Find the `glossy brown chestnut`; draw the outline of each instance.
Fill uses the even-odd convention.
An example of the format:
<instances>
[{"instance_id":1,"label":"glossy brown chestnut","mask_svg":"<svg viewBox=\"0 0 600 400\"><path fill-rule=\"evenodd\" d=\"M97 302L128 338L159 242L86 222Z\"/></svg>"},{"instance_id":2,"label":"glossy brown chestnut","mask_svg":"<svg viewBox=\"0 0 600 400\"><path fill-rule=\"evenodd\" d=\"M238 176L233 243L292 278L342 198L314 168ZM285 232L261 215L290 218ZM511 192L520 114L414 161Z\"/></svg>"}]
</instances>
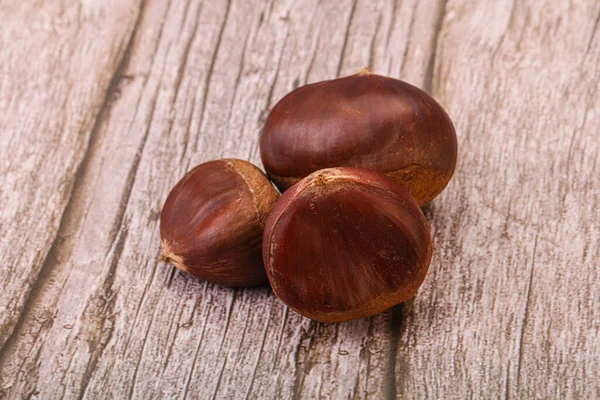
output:
<instances>
[{"instance_id":1,"label":"glossy brown chestnut","mask_svg":"<svg viewBox=\"0 0 600 400\"><path fill-rule=\"evenodd\" d=\"M409 193L382 174L361 168L333 168L318 171L310 175L284 193L276 203L266 223L263 241L263 258L273 291L288 306L304 316L323 322L340 322L373 315L408 299L415 293L424 280L432 254L432 243L427 223L419 206Z\"/></svg>"},{"instance_id":2,"label":"glossy brown chestnut","mask_svg":"<svg viewBox=\"0 0 600 400\"><path fill-rule=\"evenodd\" d=\"M307 85L294 90L279 101L269 114L260 141L261 158L267 173L282 192L309 174L319 169L345 166L362 167L384 173L411 193L420 205L427 203L444 189L454 172L457 156L457 141L453 124L444 110L435 100L418 88L399 80L372 74L366 69L355 75Z\"/></svg>"},{"instance_id":3,"label":"glossy brown chestnut","mask_svg":"<svg viewBox=\"0 0 600 400\"><path fill-rule=\"evenodd\" d=\"M245 161L234 159L223 159L199 165L186 174L170 193L164 205L160 220L160 226L163 260L186 272L213 283L235 287L260 285L268 282L262 261L261 250L262 237L265 220L279 195L267 178L257 167Z\"/></svg>"}]
</instances>

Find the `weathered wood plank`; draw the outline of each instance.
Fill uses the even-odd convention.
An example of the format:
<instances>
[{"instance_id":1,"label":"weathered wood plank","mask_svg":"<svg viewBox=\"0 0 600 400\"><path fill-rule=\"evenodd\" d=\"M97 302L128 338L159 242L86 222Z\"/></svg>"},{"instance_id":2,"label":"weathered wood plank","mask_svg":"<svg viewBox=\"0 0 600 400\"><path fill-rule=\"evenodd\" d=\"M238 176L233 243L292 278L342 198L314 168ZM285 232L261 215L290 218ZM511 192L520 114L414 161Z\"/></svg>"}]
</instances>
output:
<instances>
[{"instance_id":1,"label":"weathered wood plank","mask_svg":"<svg viewBox=\"0 0 600 400\"><path fill-rule=\"evenodd\" d=\"M399 394L406 397L453 398L596 398L600 393L600 330L599 241L600 210L598 164L600 148L597 131L600 106L600 43L597 28L600 5L594 1L488 2L449 1L438 43L432 90L453 116L459 135L459 163L454 180L431 209L436 248L430 275L407 312L398 349Z\"/></svg>"},{"instance_id":2,"label":"weathered wood plank","mask_svg":"<svg viewBox=\"0 0 600 400\"><path fill-rule=\"evenodd\" d=\"M32 289L43 285L54 262L49 254L58 243L56 237L59 225L71 216L64 212L91 142L98 113L104 107L110 83L127 47L136 20L138 1L130 1L112 5L88 2L81 4L63 1L35 2L4 1L0 6L1 23L0 36L0 152L2 159L0 166L0 231L3 237L0 246L0 355L27 308Z\"/></svg>"},{"instance_id":3,"label":"weathered wood plank","mask_svg":"<svg viewBox=\"0 0 600 400\"><path fill-rule=\"evenodd\" d=\"M172 271L156 261L158 246L157 218L163 201L170 188L191 165L224 155L258 161L256 141L268 109L278 98L297 85L355 71L369 64L383 73L406 74L418 78L429 63L437 17L415 7L416 2L345 2L341 4L312 2L192 2L149 2L144 8L125 66L115 80L115 90L97 128L95 141L68 207L70 217L62 225L48 276L34 296L15 338L0 360L3 389L8 396L40 392L42 397L79 396L89 397L156 396L287 398L294 396L381 397L394 393L392 313L339 326L313 323L287 311L267 289L233 291L206 284ZM411 59L412 67L396 68L403 59ZM410 27L400 22L414 20Z\"/></svg>"},{"instance_id":4,"label":"weathered wood plank","mask_svg":"<svg viewBox=\"0 0 600 400\"><path fill-rule=\"evenodd\" d=\"M9 206L0 210L0 229L9 241L0 243L3 289L0 300L0 364L0 397L58 398L186 397L195 398L341 398L598 397L600 390L596 377L600 359L598 261L599 225L598 126L598 5L591 0L579 3L430 1L212 1L148 1L138 14L138 5L111 7L87 3L80 7L71 3L0 5L10 24L0 26L1 43L19 43L0 49L0 90L1 130L0 150L6 155L0 177L12 191L0 194ZM364 67L407 80L432 92L447 108L458 128L460 155L456 176L444 194L426 209L437 248L429 276L416 298L374 318L336 325L313 323L284 308L267 289L226 289L203 283L157 263L159 210L171 186L194 164L223 156L244 158L258 163L257 138L269 108L290 89L305 83L351 73ZM43 174L29 174L43 164Z\"/></svg>"}]
</instances>

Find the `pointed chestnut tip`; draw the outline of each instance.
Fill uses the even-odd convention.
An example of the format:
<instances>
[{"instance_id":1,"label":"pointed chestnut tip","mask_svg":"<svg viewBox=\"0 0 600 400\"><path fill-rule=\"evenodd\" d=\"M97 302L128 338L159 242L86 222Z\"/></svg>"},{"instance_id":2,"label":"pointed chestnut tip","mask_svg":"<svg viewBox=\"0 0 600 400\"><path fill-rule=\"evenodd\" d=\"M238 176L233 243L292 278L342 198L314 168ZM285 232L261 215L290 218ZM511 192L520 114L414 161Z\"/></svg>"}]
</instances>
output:
<instances>
[{"instance_id":1,"label":"pointed chestnut tip","mask_svg":"<svg viewBox=\"0 0 600 400\"><path fill-rule=\"evenodd\" d=\"M183 258L172 251L170 246L164 241L162 241L162 249L160 257L159 256L159 261L172 265L181 270L185 272L189 271L187 267L185 266Z\"/></svg>"},{"instance_id":2,"label":"pointed chestnut tip","mask_svg":"<svg viewBox=\"0 0 600 400\"><path fill-rule=\"evenodd\" d=\"M159 257L159 261L167 264L171 264L173 263L172 258L173 254L169 247L166 243L163 242L161 247L162 247L160 256Z\"/></svg>"},{"instance_id":3,"label":"pointed chestnut tip","mask_svg":"<svg viewBox=\"0 0 600 400\"><path fill-rule=\"evenodd\" d=\"M326 184L328 179L324 173L320 173L316 175L313 180L313 183L318 186L321 186Z\"/></svg>"},{"instance_id":4,"label":"pointed chestnut tip","mask_svg":"<svg viewBox=\"0 0 600 400\"><path fill-rule=\"evenodd\" d=\"M162 240L161 243L161 252L159 257L159 261L168 264L170 264L170 254L171 254L170 250L164 240Z\"/></svg>"},{"instance_id":5,"label":"pointed chestnut tip","mask_svg":"<svg viewBox=\"0 0 600 400\"><path fill-rule=\"evenodd\" d=\"M361 69L356 75L360 76L371 75L372 73L368 67L364 67L366 68Z\"/></svg>"}]
</instances>

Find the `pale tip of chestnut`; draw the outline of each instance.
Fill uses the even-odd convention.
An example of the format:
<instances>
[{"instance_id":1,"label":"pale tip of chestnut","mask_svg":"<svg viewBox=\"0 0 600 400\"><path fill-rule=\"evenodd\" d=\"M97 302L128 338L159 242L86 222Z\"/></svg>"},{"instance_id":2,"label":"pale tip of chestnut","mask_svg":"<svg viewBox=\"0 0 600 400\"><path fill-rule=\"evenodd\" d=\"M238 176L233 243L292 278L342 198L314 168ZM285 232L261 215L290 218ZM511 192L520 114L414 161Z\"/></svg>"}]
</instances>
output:
<instances>
[{"instance_id":1,"label":"pale tip of chestnut","mask_svg":"<svg viewBox=\"0 0 600 400\"><path fill-rule=\"evenodd\" d=\"M371 70L367 67L363 68L355 75L361 76L370 75L372 74Z\"/></svg>"},{"instance_id":2,"label":"pale tip of chestnut","mask_svg":"<svg viewBox=\"0 0 600 400\"><path fill-rule=\"evenodd\" d=\"M183 271L187 272L187 268L185 265L183 257L176 254L171 250L171 246L165 241L161 241L161 245L162 249L160 257L159 256L159 261L163 262L166 264L170 264L179 269Z\"/></svg>"}]
</instances>

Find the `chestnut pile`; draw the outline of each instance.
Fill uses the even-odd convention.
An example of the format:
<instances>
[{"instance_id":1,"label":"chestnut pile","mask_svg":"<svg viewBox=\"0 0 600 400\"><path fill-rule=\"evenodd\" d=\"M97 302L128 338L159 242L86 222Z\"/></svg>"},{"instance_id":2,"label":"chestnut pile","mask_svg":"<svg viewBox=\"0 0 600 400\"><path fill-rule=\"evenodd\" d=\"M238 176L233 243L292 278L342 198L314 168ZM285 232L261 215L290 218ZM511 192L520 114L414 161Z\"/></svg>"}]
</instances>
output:
<instances>
[{"instance_id":1,"label":"chestnut pile","mask_svg":"<svg viewBox=\"0 0 600 400\"><path fill-rule=\"evenodd\" d=\"M292 91L275 105L268 116L260 140L261 158L267 174L248 162L235 159L223 159L202 164L188 172L169 194L161 213L160 226L163 260L186 272L213 283L234 287L254 286L269 283L277 296L288 306L304 316L323 322L340 322L374 315L406 300L414 295L426 276L432 254L432 242L427 222L420 208L440 193L451 179L457 159L457 141L453 125L443 108L423 91L407 83L363 70L356 75L307 85ZM279 195L271 180L283 194Z\"/></svg>"}]
</instances>

